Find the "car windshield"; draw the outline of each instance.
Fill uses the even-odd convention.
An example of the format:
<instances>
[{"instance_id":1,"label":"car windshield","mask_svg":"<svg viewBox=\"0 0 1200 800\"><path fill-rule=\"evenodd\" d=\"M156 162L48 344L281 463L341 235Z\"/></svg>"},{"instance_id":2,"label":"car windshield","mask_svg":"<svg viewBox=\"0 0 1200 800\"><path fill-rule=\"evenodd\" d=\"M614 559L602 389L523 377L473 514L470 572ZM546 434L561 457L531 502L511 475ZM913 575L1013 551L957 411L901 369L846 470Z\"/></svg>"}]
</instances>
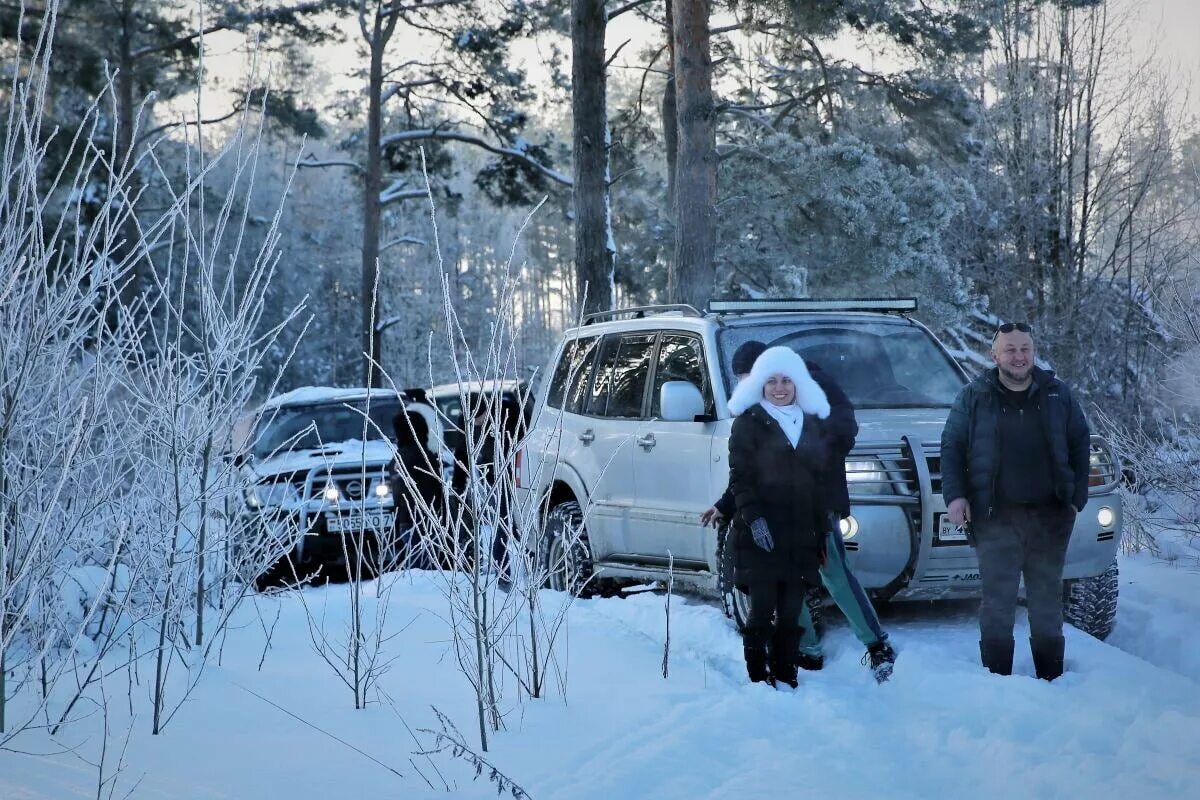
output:
<instances>
[{"instance_id":1,"label":"car windshield","mask_svg":"<svg viewBox=\"0 0 1200 800\"><path fill-rule=\"evenodd\" d=\"M744 342L755 339L772 346L787 346L828 373L840 385L857 409L950 407L965 382L962 372L925 329L911 325L822 321L805 324L785 323L733 327L725 330L720 338L727 372L734 350ZM728 385L733 386L736 378L727 374Z\"/></svg>"},{"instance_id":2,"label":"car windshield","mask_svg":"<svg viewBox=\"0 0 1200 800\"><path fill-rule=\"evenodd\" d=\"M401 409L401 400L393 398L374 398L369 407L365 399L333 403L289 406L269 410L260 418L252 451L256 458L265 458L281 452L315 449L331 444L351 440L363 440L367 441L389 439L393 434L393 418Z\"/></svg>"}]
</instances>

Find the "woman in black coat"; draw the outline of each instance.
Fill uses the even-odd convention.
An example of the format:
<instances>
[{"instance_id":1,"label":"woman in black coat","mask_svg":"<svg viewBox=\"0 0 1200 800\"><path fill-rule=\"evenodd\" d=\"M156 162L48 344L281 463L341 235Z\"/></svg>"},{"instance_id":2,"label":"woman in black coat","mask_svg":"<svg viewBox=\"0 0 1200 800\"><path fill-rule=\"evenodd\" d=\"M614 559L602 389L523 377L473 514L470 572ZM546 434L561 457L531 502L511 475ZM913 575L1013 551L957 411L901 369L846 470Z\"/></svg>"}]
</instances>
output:
<instances>
[{"instance_id":1,"label":"woman in black coat","mask_svg":"<svg viewBox=\"0 0 1200 800\"><path fill-rule=\"evenodd\" d=\"M822 487L831 462L831 446L823 419L830 415L829 400L809 374L802 359L787 347L774 347L759 355L749 376L736 387L728 407L736 416L729 439L730 484L737 510L732 529L736 557L735 582L750 595L750 612L743 635L746 666L751 680L796 685L798 649L802 631L799 622L808 586L819 585L818 569L822 559L829 508Z\"/></svg>"}]
</instances>

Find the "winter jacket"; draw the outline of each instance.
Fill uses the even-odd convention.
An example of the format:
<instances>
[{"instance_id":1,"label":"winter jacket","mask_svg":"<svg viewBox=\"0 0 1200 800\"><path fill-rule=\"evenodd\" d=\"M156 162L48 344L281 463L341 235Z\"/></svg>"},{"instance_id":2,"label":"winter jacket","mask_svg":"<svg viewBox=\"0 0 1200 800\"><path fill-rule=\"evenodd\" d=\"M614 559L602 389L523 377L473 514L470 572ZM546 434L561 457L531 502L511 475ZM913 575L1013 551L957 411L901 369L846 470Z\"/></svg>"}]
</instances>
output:
<instances>
[{"instance_id":1,"label":"winter jacket","mask_svg":"<svg viewBox=\"0 0 1200 800\"><path fill-rule=\"evenodd\" d=\"M734 421L729 441L730 485L737 511L730 531L735 552L735 582L743 587L761 581L784 581L803 580L813 584L819 580L818 569L822 559L829 508L822 491L832 453L824 421L812 415L805 415L803 430L797 447L793 448L777 422L759 405L750 408ZM763 551L754 542L748 526L759 517L766 520L775 545L772 551Z\"/></svg>"},{"instance_id":2,"label":"winter jacket","mask_svg":"<svg viewBox=\"0 0 1200 800\"><path fill-rule=\"evenodd\" d=\"M438 471L438 458L423 446L408 444L397 448L397 462L402 465L415 486L411 487L394 464L390 478L390 484L397 514L397 525L403 530L428 516L422 509L428 507L434 511L435 516L440 516L443 503L443 483Z\"/></svg>"},{"instance_id":3,"label":"winter jacket","mask_svg":"<svg viewBox=\"0 0 1200 800\"><path fill-rule=\"evenodd\" d=\"M813 362L805 360L805 364L814 380L826 394L831 408L830 416L823 422L831 452L829 468L823 473L824 479L821 489L825 504L843 518L850 515L850 504L846 477L845 458L853 447L857 436L858 428L853 405L846 394L832 377ZM727 487L725 492L714 505L725 519L732 519L737 509L731 487Z\"/></svg>"},{"instance_id":4,"label":"winter jacket","mask_svg":"<svg viewBox=\"0 0 1200 800\"><path fill-rule=\"evenodd\" d=\"M396 523L399 529L408 528L425 517L426 513L421 510L425 505L440 515L444 502L440 458L428 449L429 427L422 414L402 411L393 417L394 440L396 445L397 455L389 470L389 481L397 514ZM403 476L406 472L414 485L411 489Z\"/></svg>"},{"instance_id":5,"label":"winter jacket","mask_svg":"<svg viewBox=\"0 0 1200 800\"><path fill-rule=\"evenodd\" d=\"M973 519L980 520L991 516L994 510L1000 449L1004 445L999 436L1001 392L997 368L993 368L978 377L960 391L950 412L941 440L942 494L946 504L965 497L971 505ZM1029 402L1035 403L1053 462L1054 496L1060 502L1082 510L1088 499L1090 432L1083 411L1066 384L1049 371L1034 367Z\"/></svg>"}]
</instances>

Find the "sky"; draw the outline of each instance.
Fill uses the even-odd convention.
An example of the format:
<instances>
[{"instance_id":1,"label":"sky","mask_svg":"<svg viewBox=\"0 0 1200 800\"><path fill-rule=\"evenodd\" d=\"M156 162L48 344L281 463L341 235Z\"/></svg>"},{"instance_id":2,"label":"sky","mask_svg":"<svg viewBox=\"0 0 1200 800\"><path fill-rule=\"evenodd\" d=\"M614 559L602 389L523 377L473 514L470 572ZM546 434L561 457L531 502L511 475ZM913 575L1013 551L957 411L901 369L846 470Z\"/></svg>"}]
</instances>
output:
<instances>
[{"instance_id":1,"label":"sky","mask_svg":"<svg viewBox=\"0 0 1200 800\"><path fill-rule=\"evenodd\" d=\"M1142 6L1131 29L1131 35L1134 52L1143 56L1155 55L1171 72L1177 75L1182 87L1188 93L1185 101L1191 114L1200 118L1200 0L1138 0L1133 4Z\"/></svg>"}]
</instances>

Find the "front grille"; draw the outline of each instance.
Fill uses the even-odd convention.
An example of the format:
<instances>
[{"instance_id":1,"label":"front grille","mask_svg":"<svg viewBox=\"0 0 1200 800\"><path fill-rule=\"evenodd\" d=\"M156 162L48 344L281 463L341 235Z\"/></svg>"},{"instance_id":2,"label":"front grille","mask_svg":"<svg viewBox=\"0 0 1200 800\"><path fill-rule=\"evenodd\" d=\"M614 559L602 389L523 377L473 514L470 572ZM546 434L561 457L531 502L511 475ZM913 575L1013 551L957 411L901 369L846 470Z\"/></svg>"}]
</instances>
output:
<instances>
[{"instance_id":1,"label":"front grille","mask_svg":"<svg viewBox=\"0 0 1200 800\"><path fill-rule=\"evenodd\" d=\"M918 475L912 449L902 442L895 445L870 445L856 446L846 458L847 481L852 495L902 495L919 498L920 488ZM940 451L936 443L923 443L922 448L931 482L931 495L940 494L942 482Z\"/></svg>"},{"instance_id":2,"label":"front grille","mask_svg":"<svg viewBox=\"0 0 1200 800\"><path fill-rule=\"evenodd\" d=\"M369 466L366 470L359 466L325 472L315 473L312 480L310 498L321 498L324 492L331 484L336 486L344 500L359 501L368 498L372 488L378 480L385 478L383 466Z\"/></svg>"}]
</instances>

